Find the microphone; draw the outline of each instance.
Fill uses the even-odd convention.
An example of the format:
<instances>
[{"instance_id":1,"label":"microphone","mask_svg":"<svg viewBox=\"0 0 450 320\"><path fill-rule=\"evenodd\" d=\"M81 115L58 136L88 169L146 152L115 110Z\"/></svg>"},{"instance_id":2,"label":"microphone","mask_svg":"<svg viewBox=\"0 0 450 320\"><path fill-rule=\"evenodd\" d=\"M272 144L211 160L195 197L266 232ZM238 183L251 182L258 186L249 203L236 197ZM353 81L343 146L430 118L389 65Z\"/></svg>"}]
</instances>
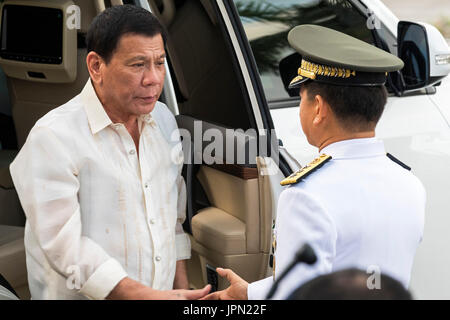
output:
<instances>
[{"instance_id":1,"label":"microphone","mask_svg":"<svg viewBox=\"0 0 450 320\"><path fill-rule=\"evenodd\" d=\"M293 268L297 264L302 262L310 265L314 264L317 260L316 254L312 248L309 244L305 243L296 253L294 258L288 266L280 276L274 283L267 295L266 300L271 299L275 293L277 289L279 284L283 279Z\"/></svg>"}]
</instances>

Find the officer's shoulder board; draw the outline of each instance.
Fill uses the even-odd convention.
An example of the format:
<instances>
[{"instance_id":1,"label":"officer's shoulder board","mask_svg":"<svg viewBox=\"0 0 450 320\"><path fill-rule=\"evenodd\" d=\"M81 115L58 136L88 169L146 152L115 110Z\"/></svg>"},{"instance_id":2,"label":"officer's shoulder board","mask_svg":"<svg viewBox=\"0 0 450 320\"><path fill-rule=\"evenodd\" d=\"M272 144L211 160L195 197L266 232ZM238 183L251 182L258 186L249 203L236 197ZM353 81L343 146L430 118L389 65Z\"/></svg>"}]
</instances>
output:
<instances>
[{"instance_id":1,"label":"officer's shoulder board","mask_svg":"<svg viewBox=\"0 0 450 320\"><path fill-rule=\"evenodd\" d=\"M280 182L282 186L288 185L295 184L297 183L310 174L318 169L322 166L333 157L330 156L325 154L322 154L317 158L310 163L291 175Z\"/></svg>"},{"instance_id":2,"label":"officer's shoulder board","mask_svg":"<svg viewBox=\"0 0 450 320\"><path fill-rule=\"evenodd\" d=\"M388 158L402 167L409 171L411 171L411 167L408 166L393 156L389 153L386 154Z\"/></svg>"}]
</instances>

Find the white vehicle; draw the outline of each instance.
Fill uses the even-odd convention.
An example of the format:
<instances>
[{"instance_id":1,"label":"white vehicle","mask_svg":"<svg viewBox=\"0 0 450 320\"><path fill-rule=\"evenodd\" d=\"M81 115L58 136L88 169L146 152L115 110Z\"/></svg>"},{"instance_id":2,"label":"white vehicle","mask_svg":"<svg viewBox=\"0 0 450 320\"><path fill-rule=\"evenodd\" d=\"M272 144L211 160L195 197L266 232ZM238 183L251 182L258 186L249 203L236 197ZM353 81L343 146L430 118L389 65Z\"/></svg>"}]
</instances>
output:
<instances>
[{"instance_id":1,"label":"white vehicle","mask_svg":"<svg viewBox=\"0 0 450 320\"><path fill-rule=\"evenodd\" d=\"M424 240L419 249L412 274L411 289L416 298L449 299L450 293L446 288L450 283L450 250L445 250L450 237L446 229L448 204L447 193L450 187L450 82L446 77L450 71L450 49L440 33L432 26L420 23L400 22L379 0L138 0L134 1L74 0L6 0L1 4L0 67L5 73L0 86L0 122L0 141L4 147L0 152L0 272L11 284L22 299L29 298L23 243L24 216L7 169L35 121L52 109L64 103L80 92L88 78L85 62L84 38L92 18L108 5L133 4L144 7L157 15L168 30L166 84L161 98L177 117L179 127L190 135L184 136L185 160L184 174L188 192L186 231L191 234L192 256L187 267L192 287L202 287L212 275L205 265L231 268L248 281L255 281L272 273L269 264L272 226L279 194L283 190L279 183L284 177L316 157L318 151L308 144L301 130L298 112L299 99L298 92L286 90L287 82L295 76L301 57L288 46L286 35L291 28L300 24L316 24L342 31L400 56L405 62L405 67L401 72L390 74L387 86L390 93L388 104L377 128L377 135L384 140L387 151L407 164L425 185L428 197ZM211 132L223 133L224 146L216 147ZM213 160L201 156L214 149ZM225 283L219 278L219 290ZM228 147L239 152L227 153Z\"/></svg>"}]
</instances>

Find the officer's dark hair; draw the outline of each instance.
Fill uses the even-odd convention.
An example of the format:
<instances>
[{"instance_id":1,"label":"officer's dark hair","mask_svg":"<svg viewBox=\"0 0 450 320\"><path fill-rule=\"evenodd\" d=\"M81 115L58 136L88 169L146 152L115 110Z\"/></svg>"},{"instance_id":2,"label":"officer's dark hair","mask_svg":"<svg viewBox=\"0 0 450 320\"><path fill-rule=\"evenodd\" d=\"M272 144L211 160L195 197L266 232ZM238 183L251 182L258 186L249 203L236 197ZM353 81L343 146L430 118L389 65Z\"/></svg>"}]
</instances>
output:
<instances>
[{"instance_id":1,"label":"officer's dark hair","mask_svg":"<svg viewBox=\"0 0 450 320\"><path fill-rule=\"evenodd\" d=\"M371 274L355 268L351 268L320 276L307 282L294 291L288 298L292 300L412 300L412 296L409 292L400 282L385 274L380 273L380 289L375 288L369 289L367 282Z\"/></svg>"},{"instance_id":2,"label":"officer's dark hair","mask_svg":"<svg viewBox=\"0 0 450 320\"><path fill-rule=\"evenodd\" d=\"M132 5L122 5L110 7L94 18L89 28L86 38L87 52L93 51L100 55L108 64L122 36L126 34L135 34L153 37L160 34L165 45L167 36L165 28L152 13L145 9Z\"/></svg>"},{"instance_id":3,"label":"officer's dark hair","mask_svg":"<svg viewBox=\"0 0 450 320\"><path fill-rule=\"evenodd\" d=\"M362 131L374 129L384 110L388 95L385 86L344 86L321 83L313 81L308 81L303 84L307 91L308 98L312 100L316 95L320 95L330 106L341 125L346 129L352 131Z\"/></svg>"}]
</instances>

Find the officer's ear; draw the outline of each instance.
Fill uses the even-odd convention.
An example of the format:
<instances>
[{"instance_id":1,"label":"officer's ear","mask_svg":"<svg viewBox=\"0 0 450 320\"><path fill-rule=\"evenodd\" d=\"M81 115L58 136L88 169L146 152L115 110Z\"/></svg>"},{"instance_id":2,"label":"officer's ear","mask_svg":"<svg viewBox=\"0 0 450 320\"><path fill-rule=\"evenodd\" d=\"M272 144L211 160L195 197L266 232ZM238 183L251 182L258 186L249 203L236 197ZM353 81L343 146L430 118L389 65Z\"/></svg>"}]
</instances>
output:
<instances>
[{"instance_id":1,"label":"officer's ear","mask_svg":"<svg viewBox=\"0 0 450 320\"><path fill-rule=\"evenodd\" d=\"M313 124L315 125L319 125L326 121L329 116L330 112L330 108L328 103L324 99L321 95L315 95L314 100L314 113Z\"/></svg>"}]
</instances>

